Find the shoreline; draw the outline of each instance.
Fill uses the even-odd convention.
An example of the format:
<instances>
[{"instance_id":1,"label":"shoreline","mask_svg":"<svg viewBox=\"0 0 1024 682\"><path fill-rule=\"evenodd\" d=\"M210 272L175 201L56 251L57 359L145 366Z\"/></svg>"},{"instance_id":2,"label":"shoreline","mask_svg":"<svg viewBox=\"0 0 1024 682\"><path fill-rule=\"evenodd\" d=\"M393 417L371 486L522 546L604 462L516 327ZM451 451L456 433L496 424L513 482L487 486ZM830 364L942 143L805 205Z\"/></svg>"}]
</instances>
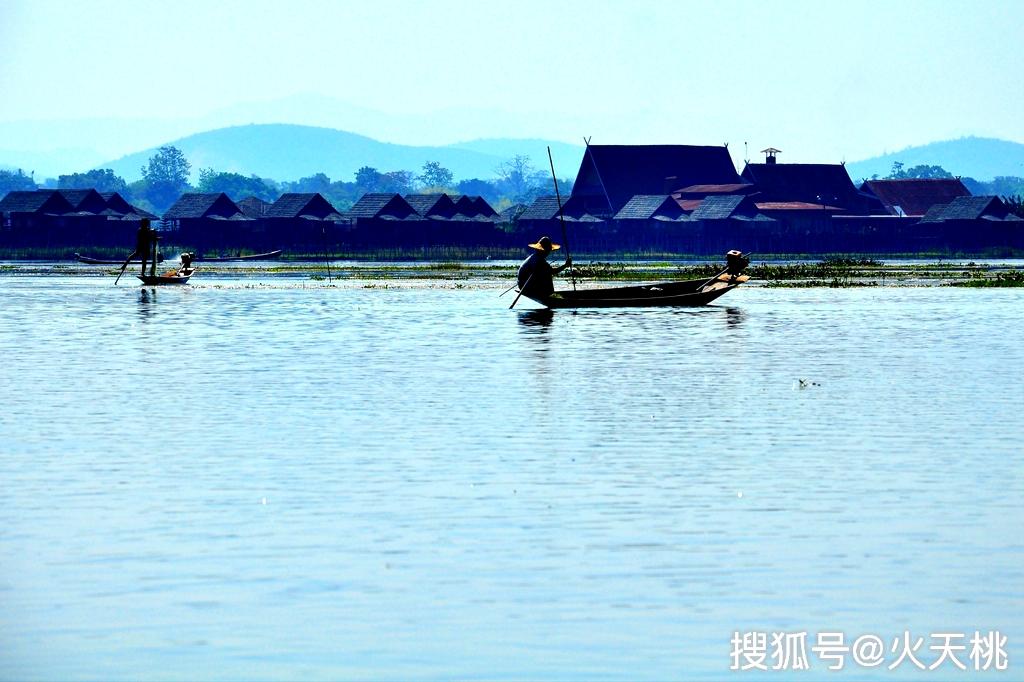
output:
<instances>
[{"instance_id":1,"label":"shoreline","mask_svg":"<svg viewBox=\"0 0 1024 682\"><path fill-rule=\"evenodd\" d=\"M745 286L780 288L830 288L890 286L1019 287L1024 287L1024 264L1006 264L979 262L883 262L866 259L821 260L778 263L757 259L746 271L752 278ZM505 287L515 279L518 262L444 262L392 261L388 262L333 260L328 265L322 261L273 261L238 263L198 263L195 285L233 280L256 285L267 279L302 280L304 285L326 286L328 281L365 282L379 287L416 282L477 288ZM578 264L575 269L577 285L585 288L613 283L637 283L697 279L713 275L721 269L717 260L695 264L665 261L638 262L624 261L600 261ZM116 277L120 267L61 261L0 261L0 276ZM569 283L568 272L556 278L558 288ZM173 268L175 261L165 261L158 270ZM131 275L134 268L130 266L125 275Z\"/></svg>"}]
</instances>

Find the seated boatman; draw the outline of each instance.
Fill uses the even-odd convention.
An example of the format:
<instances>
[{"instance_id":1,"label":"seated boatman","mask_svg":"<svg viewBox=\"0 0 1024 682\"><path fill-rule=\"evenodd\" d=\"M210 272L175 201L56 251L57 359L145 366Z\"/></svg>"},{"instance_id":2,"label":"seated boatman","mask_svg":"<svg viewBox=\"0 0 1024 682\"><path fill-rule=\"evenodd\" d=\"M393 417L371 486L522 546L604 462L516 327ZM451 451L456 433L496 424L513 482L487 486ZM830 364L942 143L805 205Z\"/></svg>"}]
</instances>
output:
<instances>
[{"instance_id":1,"label":"seated boatman","mask_svg":"<svg viewBox=\"0 0 1024 682\"><path fill-rule=\"evenodd\" d=\"M535 251L520 265L517 277L519 288L525 296L544 299L554 292L553 276L572 265L571 258L567 258L564 264L554 268L546 261L552 251L562 248L557 244L553 244L549 237L544 236L535 243L527 245Z\"/></svg>"}]
</instances>

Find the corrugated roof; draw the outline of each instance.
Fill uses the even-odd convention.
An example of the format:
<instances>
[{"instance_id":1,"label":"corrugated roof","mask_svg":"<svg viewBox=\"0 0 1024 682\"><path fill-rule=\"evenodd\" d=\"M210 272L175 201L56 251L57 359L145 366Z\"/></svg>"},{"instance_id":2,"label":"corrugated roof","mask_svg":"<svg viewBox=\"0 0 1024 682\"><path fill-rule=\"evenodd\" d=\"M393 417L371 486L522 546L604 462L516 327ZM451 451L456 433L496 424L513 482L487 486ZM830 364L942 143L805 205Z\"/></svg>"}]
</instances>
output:
<instances>
[{"instance_id":1,"label":"corrugated roof","mask_svg":"<svg viewBox=\"0 0 1024 682\"><path fill-rule=\"evenodd\" d=\"M862 184L861 190L871 192L881 200L888 213L895 215L924 216L934 204L946 204L958 197L971 196L970 192L959 179L897 179L895 180L868 180Z\"/></svg>"},{"instance_id":2,"label":"corrugated roof","mask_svg":"<svg viewBox=\"0 0 1024 682\"><path fill-rule=\"evenodd\" d=\"M264 218L295 218L300 217L319 220L340 218L340 215L330 202L319 193L284 193L266 211Z\"/></svg>"},{"instance_id":3,"label":"corrugated roof","mask_svg":"<svg viewBox=\"0 0 1024 682\"><path fill-rule=\"evenodd\" d=\"M184 193L165 213L163 219L168 220L211 218L215 217L228 218L241 213L236 205L223 193Z\"/></svg>"},{"instance_id":4,"label":"corrugated roof","mask_svg":"<svg viewBox=\"0 0 1024 682\"><path fill-rule=\"evenodd\" d=\"M502 220L511 222L519 219L520 215L529 207L525 204L521 203L515 203L503 210L499 214Z\"/></svg>"},{"instance_id":5,"label":"corrugated roof","mask_svg":"<svg viewBox=\"0 0 1024 682\"><path fill-rule=\"evenodd\" d=\"M743 182L739 183L709 184L702 184L692 185L679 189L674 190L672 194L680 196L677 198L702 198L705 196L719 194L745 194L754 190L755 186L750 183Z\"/></svg>"},{"instance_id":6,"label":"corrugated roof","mask_svg":"<svg viewBox=\"0 0 1024 682\"><path fill-rule=\"evenodd\" d=\"M775 210L780 211L784 210L789 211L801 210L812 211L841 211L844 209L832 205L799 201L757 201L755 204L758 210Z\"/></svg>"},{"instance_id":7,"label":"corrugated roof","mask_svg":"<svg viewBox=\"0 0 1024 682\"><path fill-rule=\"evenodd\" d=\"M983 214L991 212L998 213L998 206L992 206L996 202L1003 203L995 196L962 196L953 199L946 207L941 214L941 220L972 220L980 218ZM992 212L992 208L997 209Z\"/></svg>"},{"instance_id":8,"label":"corrugated roof","mask_svg":"<svg viewBox=\"0 0 1024 682\"><path fill-rule=\"evenodd\" d=\"M681 214L682 210L671 196L664 194L658 195L637 195L631 198L623 208L613 218L617 220L642 219L649 219L659 214L663 217L667 217L673 219Z\"/></svg>"},{"instance_id":9,"label":"corrugated roof","mask_svg":"<svg viewBox=\"0 0 1024 682\"><path fill-rule=\"evenodd\" d=\"M433 216L446 217L450 217L455 211L454 202L448 194L444 193L427 193L415 194L406 194L404 198L417 214L423 217Z\"/></svg>"},{"instance_id":10,"label":"corrugated roof","mask_svg":"<svg viewBox=\"0 0 1024 682\"><path fill-rule=\"evenodd\" d=\"M71 212L75 209L57 190L29 190L27 191L11 191L0 202L0 211L6 214L15 213L43 213L62 214Z\"/></svg>"},{"instance_id":11,"label":"corrugated roof","mask_svg":"<svg viewBox=\"0 0 1024 682\"><path fill-rule=\"evenodd\" d=\"M398 193L366 193L347 211L347 216L354 219L359 218L382 218L403 219L412 214L416 214L415 210Z\"/></svg>"},{"instance_id":12,"label":"corrugated roof","mask_svg":"<svg viewBox=\"0 0 1024 682\"><path fill-rule=\"evenodd\" d=\"M742 195L713 195L705 198L701 203L693 212L690 217L695 220L721 220L728 219L743 201L745 197Z\"/></svg>"},{"instance_id":13,"label":"corrugated roof","mask_svg":"<svg viewBox=\"0 0 1024 682\"><path fill-rule=\"evenodd\" d=\"M839 164L759 164L748 163L742 174L743 178L756 185L760 200L766 202L803 202L820 205L824 203L863 213L878 213L884 210L878 198L873 195L860 191L855 187L844 166Z\"/></svg>"},{"instance_id":14,"label":"corrugated roof","mask_svg":"<svg viewBox=\"0 0 1024 682\"><path fill-rule=\"evenodd\" d=\"M253 219L261 218L265 216L267 210L272 204L255 196L251 196L236 202L235 202L241 212L246 216Z\"/></svg>"},{"instance_id":15,"label":"corrugated roof","mask_svg":"<svg viewBox=\"0 0 1024 682\"><path fill-rule=\"evenodd\" d=\"M533 203L520 215L519 220L547 220L559 216L559 208L556 196L540 196L535 199Z\"/></svg>"},{"instance_id":16,"label":"corrugated roof","mask_svg":"<svg viewBox=\"0 0 1024 682\"><path fill-rule=\"evenodd\" d=\"M585 196L601 200L605 206L611 201L610 213L617 213L636 195L666 194L677 188L700 184L724 184L741 182L726 148L721 146L659 145L590 145L585 152L572 192L573 197Z\"/></svg>"},{"instance_id":17,"label":"corrugated roof","mask_svg":"<svg viewBox=\"0 0 1024 682\"><path fill-rule=\"evenodd\" d=\"M75 211L83 211L95 214L100 214L108 207L107 203L101 195L94 189L58 189L57 191L71 204Z\"/></svg>"},{"instance_id":18,"label":"corrugated roof","mask_svg":"<svg viewBox=\"0 0 1024 682\"><path fill-rule=\"evenodd\" d=\"M490 218L498 216L498 212L481 196L475 196L473 199L480 216L486 218Z\"/></svg>"}]
</instances>

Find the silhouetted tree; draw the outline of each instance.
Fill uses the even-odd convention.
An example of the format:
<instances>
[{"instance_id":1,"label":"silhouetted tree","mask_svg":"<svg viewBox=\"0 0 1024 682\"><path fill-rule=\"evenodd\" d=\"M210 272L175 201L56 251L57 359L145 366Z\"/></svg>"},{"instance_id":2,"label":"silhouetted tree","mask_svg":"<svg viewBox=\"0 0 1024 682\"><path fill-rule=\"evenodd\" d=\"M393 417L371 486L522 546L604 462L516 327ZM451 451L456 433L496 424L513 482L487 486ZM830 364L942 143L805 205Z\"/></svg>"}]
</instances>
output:
<instances>
[{"instance_id":1,"label":"silhouetted tree","mask_svg":"<svg viewBox=\"0 0 1024 682\"><path fill-rule=\"evenodd\" d=\"M355 185L363 192L375 192L379 191L382 175L376 168L365 166L359 169L355 175Z\"/></svg>"},{"instance_id":2,"label":"silhouetted tree","mask_svg":"<svg viewBox=\"0 0 1024 682\"><path fill-rule=\"evenodd\" d=\"M325 174L321 172L310 176L302 178L296 181L283 183L285 191L299 193L320 193L324 195L330 190L331 184L331 179Z\"/></svg>"},{"instance_id":3,"label":"silhouetted tree","mask_svg":"<svg viewBox=\"0 0 1024 682\"><path fill-rule=\"evenodd\" d=\"M953 175L940 166L923 164L904 170L904 164L898 161L893 163L890 173L885 179L946 179L953 178Z\"/></svg>"},{"instance_id":4,"label":"silhouetted tree","mask_svg":"<svg viewBox=\"0 0 1024 682\"><path fill-rule=\"evenodd\" d=\"M94 189L99 192L117 192L123 195L128 194L128 185L124 179L116 175L112 169L96 169L81 173L75 173L59 176L57 186L61 189Z\"/></svg>"},{"instance_id":5,"label":"silhouetted tree","mask_svg":"<svg viewBox=\"0 0 1024 682\"><path fill-rule=\"evenodd\" d=\"M508 197L512 202L526 202L531 201L539 195L552 193L553 187L547 173L537 170L532 164L529 157L524 155L518 155L501 164L495 171L498 179L496 184L501 195Z\"/></svg>"},{"instance_id":6,"label":"silhouetted tree","mask_svg":"<svg viewBox=\"0 0 1024 682\"><path fill-rule=\"evenodd\" d=\"M201 169L197 186L199 192L222 192L226 194L233 200L240 200L249 196L255 196L266 201L274 201L280 194L272 180L266 180L253 175L247 177L238 173L217 172L212 169Z\"/></svg>"},{"instance_id":7,"label":"silhouetted tree","mask_svg":"<svg viewBox=\"0 0 1024 682\"><path fill-rule=\"evenodd\" d=\"M160 147L157 153L148 160L148 164L141 169L144 181L143 198L147 199L152 205L162 211L169 207L180 195L189 189L189 177L191 169L191 165L180 150L173 146Z\"/></svg>"},{"instance_id":8,"label":"silhouetted tree","mask_svg":"<svg viewBox=\"0 0 1024 682\"><path fill-rule=\"evenodd\" d=\"M381 186L379 191L403 194L409 193L413 191L414 183L414 174L410 171L391 171L383 174L381 178Z\"/></svg>"},{"instance_id":9,"label":"silhouetted tree","mask_svg":"<svg viewBox=\"0 0 1024 682\"><path fill-rule=\"evenodd\" d=\"M416 178L421 186L425 188L434 188L443 189L452 187L454 178L452 172L435 161L428 161L423 166L421 174Z\"/></svg>"},{"instance_id":10,"label":"silhouetted tree","mask_svg":"<svg viewBox=\"0 0 1024 682\"><path fill-rule=\"evenodd\" d=\"M16 171L10 171L0 170L0 198L12 191L28 191L37 189L37 186L32 176L25 175L20 168Z\"/></svg>"}]
</instances>

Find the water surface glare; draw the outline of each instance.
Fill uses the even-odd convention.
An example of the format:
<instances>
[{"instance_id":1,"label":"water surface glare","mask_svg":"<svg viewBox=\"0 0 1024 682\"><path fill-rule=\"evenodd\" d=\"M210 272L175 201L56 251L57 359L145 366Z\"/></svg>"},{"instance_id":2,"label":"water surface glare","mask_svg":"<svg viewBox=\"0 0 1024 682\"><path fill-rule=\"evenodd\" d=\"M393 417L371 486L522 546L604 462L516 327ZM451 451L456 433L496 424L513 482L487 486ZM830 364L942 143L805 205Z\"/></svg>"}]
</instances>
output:
<instances>
[{"instance_id":1,"label":"water surface glare","mask_svg":"<svg viewBox=\"0 0 1024 682\"><path fill-rule=\"evenodd\" d=\"M0 276L0 482L0 677L7 679L719 679L729 675L732 631L839 631L882 636L999 629L1009 637L1010 675L1024 656L1022 427L1024 343L1022 290L929 288L739 289L706 309L509 311L504 281L460 289L431 286L390 288L193 286L152 290L94 277ZM888 678L886 670L851 669L838 677ZM958 671L946 668L920 676L945 680Z\"/></svg>"}]
</instances>

